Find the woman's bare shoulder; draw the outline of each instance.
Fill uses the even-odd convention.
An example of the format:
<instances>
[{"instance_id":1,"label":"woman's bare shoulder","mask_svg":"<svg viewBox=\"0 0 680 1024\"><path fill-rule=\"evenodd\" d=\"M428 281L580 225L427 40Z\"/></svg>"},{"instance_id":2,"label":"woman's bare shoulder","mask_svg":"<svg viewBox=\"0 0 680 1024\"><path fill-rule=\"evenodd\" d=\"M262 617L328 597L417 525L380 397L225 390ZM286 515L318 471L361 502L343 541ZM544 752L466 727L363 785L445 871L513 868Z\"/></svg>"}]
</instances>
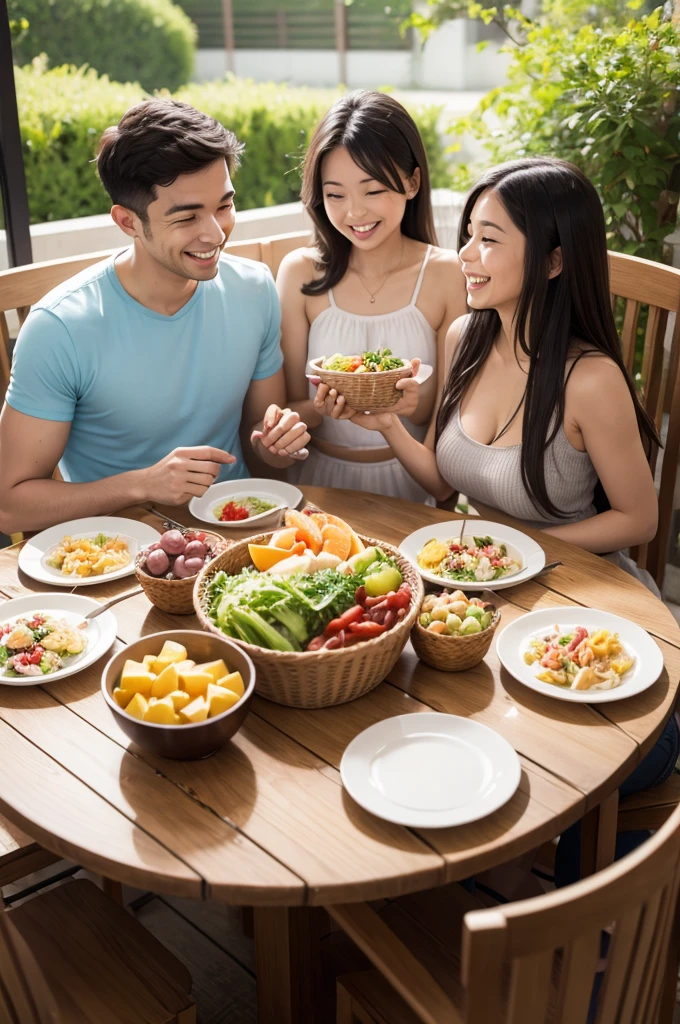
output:
<instances>
[{"instance_id":1,"label":"woman's bare shoulder","mask_svg":"<svg viewBox=\"0 0 680 1024\"><path fill-rule=\"evenodd\" d=\"M428 262L436 272L449 277L453 271L460 272L461 264L458 254L455 250L433 246Z\"/></svg>"},{"instance_id":2,"label":"woman's bare shoulder","mask_svg":"<svg viewBox=\"0 0 680 1024\"><path fill-rule=\"evenodd\" d=\"M316 247L301 247L286 254L281 261L279 268L279 275L284 274L287 280L302 283L320 275L316 265L320 256Z\"/></svg>"}]
</instances>

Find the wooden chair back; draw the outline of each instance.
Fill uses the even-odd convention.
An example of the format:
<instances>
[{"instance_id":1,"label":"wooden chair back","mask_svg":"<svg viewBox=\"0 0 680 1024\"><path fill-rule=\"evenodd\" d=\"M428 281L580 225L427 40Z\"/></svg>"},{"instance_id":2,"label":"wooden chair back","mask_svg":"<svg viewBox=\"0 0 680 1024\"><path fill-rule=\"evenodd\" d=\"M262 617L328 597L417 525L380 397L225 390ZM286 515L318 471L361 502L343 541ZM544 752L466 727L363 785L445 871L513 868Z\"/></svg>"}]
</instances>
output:
<instances>
[{"instance_id":1,"label":"wooden chair back","mask_svg":"<svg viewBox=\"0 0 680 1024\"><path fill-rule=\"evenodd\" d=\"M262 261L268 265L275 279L281 262L290 251L309 245L311 234L309 230L273 236L261 240L262 252Z\"/></svg>"},{"instance_id":2,"label":"wooden chair back","mask_svg":"<svg viewBox=\"0 0 680 1024\"><path fill-rule=\"evenodd\" d=\"M628 255L609 252L610 290L615 311L623 315L621 338L624 361L630 373L640 373L642 403L661 433L662 424L666 429L666 438L662 458L659 491L659 526L654 540L635 553L639 565L648 569L660 587L663 581L669 537L673 514L673 502L680 447L680 270ZM636 343L642 332L642 323L645 319L642 358L636 366ZM670 345L664 346L671 314L675 314L675 322L670 333ZM657 452L651 455L652 470L656 467Z\"/></svg>"},{"instance_id":3,"label":"wooden chair back","mask_svg":"<svg viewBox=\"0 0 680 1024\"><path fill-rule=\"evenodd\" d=\"M62 1024L62 1019L40 969L22 937L12 923L8 914L0 909L0 1024Z\"/></svg>"},{"instance_id":4,"label":"wooden chair back","mask_svg":"<svg viewBox=\"0 0 680 1024\"><path fill-rule=\"evenodd\" d=\"M425 1024L546 1024L584 1024L591 1018L595 1024L658 1024L661 1007L674 1006L677 975L678 889L680 882L680 807L661 829L633 853L604 870L566 888L530 900L467 913L464 918L461 969L465 1008L457 1007L403 943L366 903L331 907L327 909ZM595 1017L589 1018L598 966L604 966Z\"/></svg>"}]
</instances>

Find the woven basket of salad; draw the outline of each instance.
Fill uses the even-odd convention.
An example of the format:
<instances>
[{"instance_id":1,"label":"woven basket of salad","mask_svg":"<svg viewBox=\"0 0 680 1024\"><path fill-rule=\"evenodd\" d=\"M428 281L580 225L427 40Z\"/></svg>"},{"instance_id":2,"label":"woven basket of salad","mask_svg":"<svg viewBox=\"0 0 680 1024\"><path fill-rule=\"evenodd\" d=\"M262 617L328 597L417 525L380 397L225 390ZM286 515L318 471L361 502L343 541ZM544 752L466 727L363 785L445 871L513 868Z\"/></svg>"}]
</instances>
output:
<instances>
[{"instance_id":1,"label":"woven basket of salad","mask_svg":"<svg viewBox=\"0 0 680 1024\"><path fill-rule=\"evenodd\" d=\"M403 395L395 386L398 381L412 375L410 361L394 356L388 347L374 352L367 352L354 356L337 354L312 360L309 365L322 382L335 389L344 397L348 406L359 412L367 412L395 405Z\"/></svg>"},{"instance_id":2,"label":"woven basket of salad","mask_svg":"<svg viewBox=\"0 0 680 1024\"><path fill-rule=\"evenodd\" d=\"M288 517L295 526L237 542L206 566L195 583L194 607L204 629L233 638L249 655L257 667L257 692L267 699L293 707L316 708L343 703L366 694L386 677L405 645L423 599L423 584L414 566L389 544L352 533L356 553L342 561L329 550L331 545L344 554L349 549L340 545L338 518L324 527L325 545L314 554L316 525L324 513L305 514L289 510ZM277 537L289 530L308 535L306 551L276 560ZM271 563L263 572L255 566Z\"/></svg>"}]
</instances>

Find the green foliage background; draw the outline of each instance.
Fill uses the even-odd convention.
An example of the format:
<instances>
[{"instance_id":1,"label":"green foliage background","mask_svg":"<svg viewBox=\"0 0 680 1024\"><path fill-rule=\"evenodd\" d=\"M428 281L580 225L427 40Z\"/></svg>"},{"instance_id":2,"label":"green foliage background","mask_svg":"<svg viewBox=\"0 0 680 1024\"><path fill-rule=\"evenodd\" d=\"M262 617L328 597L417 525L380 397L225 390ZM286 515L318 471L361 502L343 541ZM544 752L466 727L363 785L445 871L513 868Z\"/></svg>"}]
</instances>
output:
<instances>
[{"instance_id":1,"label":"green foliage background","mask_svg":"<svg viewBox=\"0 0 680 1024\"><path fill-rule=\"evenodd\" d=\"M39 61L15 71L29 202L32 223L108 212L110 204L91 162L103 129L117 122L128 108L146 96L140 85L115 83L93 71L65 66L46 71ZM259 84L229 78L225 81L187 86L174 94L176 98L191 104L220 120L247 144L242 164L236 178L237 208L248 209L299 200L299 166L313 128L340 93L332 90L315 90L275 84ZM431 106L411 109L427 150L434 187L449 185L450 178L443 145L436 127L441 108Z\"/></svg>"},{"instance_id":2,"label":"green foliage background","mask_svg":"<svg viewBox=\"0 0 680 1024\"><path fill-rule=\"evenodd\" d=\"M180 7L168 0L8 0L9 16L17 25L28 25L14 36L13 49L16 64L26 64L42 53L46 54L52 67L67 63L80 66L86 63L114 79L123 82L139 80L145 89L175 89L189 81L193 67L197 31L195 25Z\"/></svg>"},{"instance_id":3,"label":"green foliage background","mask_svg":"<svg viewBox=\"0 0 680 1024\"><path fill-rule=\"evenodd\" d=\"M486 166L523 156L550 155L567 159L579 166L597 187L603 203L611 248L656 260L662 257L662 240L675 224L680 186L680 30L659 8L638 18L633 11L641 7L642 0L600 0L595 7L590 0L544 0L539 14L532 20L513 7L485 7L474 0L430 0L427 13L414 16L410 23L425 33L449 17L467 16L500 26L509 41L504 49L512 54L506 84L490 91L471 115L457 123L452 132L459 137L468 133L484 142L488 155ZM465 190L481 168L459 166L455 184Z\"/></svg>"}]
</instances>

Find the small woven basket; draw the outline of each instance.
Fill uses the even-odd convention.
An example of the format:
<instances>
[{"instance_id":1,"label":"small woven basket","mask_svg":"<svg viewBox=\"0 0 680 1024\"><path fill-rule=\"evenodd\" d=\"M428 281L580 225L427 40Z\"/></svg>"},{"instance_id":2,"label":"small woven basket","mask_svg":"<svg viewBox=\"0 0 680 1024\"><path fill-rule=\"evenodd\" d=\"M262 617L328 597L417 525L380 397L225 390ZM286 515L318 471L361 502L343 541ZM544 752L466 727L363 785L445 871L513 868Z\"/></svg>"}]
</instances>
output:
<instances>
[{"instance_id":1,"label":"small woven basket","mask_svg":"<svg viewBox=\"0 0 680 1024\"><path fill-rule=\"evenodd\" d=\"M299 708L317 708L344 703L362 696L377 686L393 667L405 645L424 596L423 584L415 567L394 548L386 543L362 536L362 540L367 546L377 546L393 557L412 592L412 601L405 617L396 625L378 637L343 649L312 652L278 652L245 643L232 637L254 661L257 671L256 691L259 695L277 703ZM235 543L201 571L195 582L194 595L194 608L203 628L220 636L225 636L206 614L206 590L213 576L221 569L231 575L252 564L247 544L267 544L273 534L266 533Z\"/></svg>"},{"instance_id":2,"label":"small woven basket","mask_svg":"<svg viewBox=\"0 0 680 1024\"><path fill-rule=\"evenodd\" d=\"M403 394L401 390L396 389L395 385L399 380L412 376L410 363L400 368L384 371L359 373L325 370L320 367L325 357L319 357L309 363L318 377L331 388L335 388L345 399L348 406L358 412L367 412L392 406L399 401Z\"/></svg>"},{"instance_id":3,"label":"small woven basket","mask_svg":"<svg viewBox=\"0 0 680 1024\"><path fill-rule=\"evenodd\" d=\"M153 577L141 568L141 563L146 553L146 547L138 552L135 562L135 574L151 603L161 610L170 614L187 615L192 614L194 610L193 599L193 592L196 576L189 577L185 579L169 580L163 577ZM213 554L213 559L218 556L232 543L216 533L205 532L206 542Z\"/></svg>"},{"instance_id":4,"label":"small woven basket","mask_svg":"<svg viewBox=\"0 0 680 1024\"><path fill-rule=\"evenodd\" d=\"M416 654L421 661L436 669L453 672L472 668L481 662L488 652L497 626L500 620L500 611L496 611L489 626L481 632L465 636L453 636L434 633L423 627L416 621L411 632L411 642Z\"/></svg>"}]
</instances>

